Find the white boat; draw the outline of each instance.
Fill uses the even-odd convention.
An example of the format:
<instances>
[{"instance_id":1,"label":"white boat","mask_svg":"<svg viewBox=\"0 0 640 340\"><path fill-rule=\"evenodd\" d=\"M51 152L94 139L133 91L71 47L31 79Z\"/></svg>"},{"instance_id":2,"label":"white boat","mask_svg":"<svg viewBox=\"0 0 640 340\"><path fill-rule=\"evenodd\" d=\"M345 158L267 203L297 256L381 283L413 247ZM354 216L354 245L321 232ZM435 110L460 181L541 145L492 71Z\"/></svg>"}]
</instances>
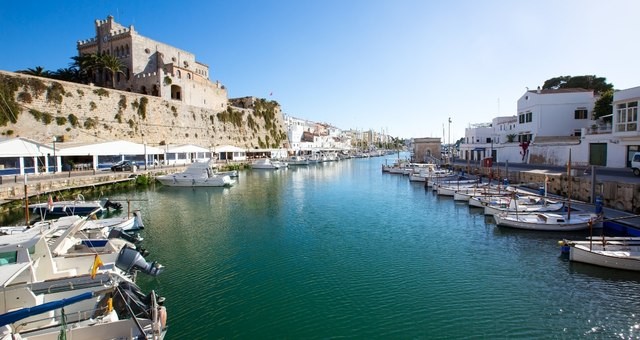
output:
<instances>
[{"instance_id":1,"label":"white boat","mask_svg":"<svg viewBox=\"0 0 640 340\"><path fill-rule=\"evenodd\" d=\"M636 237L592 237L591 240L579 241L566 240L560 241L561 245L569 247L569 257L571 261L586 263L610 268L636 271L640 271L640 238Z\"/></svg>"},{"instance_id":2,"label":"white boat","mask_svg":"<svg viewBox=\"0 0 640 340\"><path fill-rule=\"evenodd\" d=\"M214 175L218 176L222 176L237 177L239 176L238 170L230 170L228 171L216 171L215 170Z\"/></svg>"},{"instance_id":3,"label":"white boat","mask_svg":"<svg viewBox=\"0 0 640 340\"><path fill-rule=\"evenodd\" d=\"M138 289L133 282L133 271L141 270L152 275L159 274L162 268L146 262L136 250L129 247L126 241L114 239L105 240L104 244L97 245L79 237L87 232L83 227L92 221L85 217L69 216L54 220L42 221L28 227L3 227L4 235L0 236L0 293L0 338L5 339L31 338L36 339L56 339L59 334L73 335L77 339L111 338L115 334L121 334L127 339L125 331L146 336L163 335L166 330L166 311L162 306L149 307L134 290ZM147 317L139 308L134 312L125 307L127 301L134 301L137 306L147 311ZM160 319L149 317L149 314L163 313L164 324L155 323ZM107 299L113 295L113 308L105 308ZM62 321L62 312L60 304L64 305L65 321ZM146 325L141 328L136 328L135 322ZM123 284L127 285L127 291L121 290ZM101 325L93 329L85 327ZM104 328L107 323L112 326ZM111 294L117 290L119 294Z\"/></svg>"},{"instance_id":4,"label":"white boat","mask_svg":"<svg viewBox=\"0 0 640 340\"><path fill-rule=\"evenodd\" d=\"M409 180L414 181L425 182L433 180L437 178L448 177L453 175L452 171L437 168L437 165L433 164L429 164L415 163L413 170L411 174L409 174Z\"/></svg>"},{"instance_id":5,"label":"white boat","mask_svg":"<svg viewBox=\"0 0 640 340\"><path fill-rule=\"evenodd\" d=\"M289 165L287 161L274 159L271 159L271 163L276 166L277 166L282 169L284 168L288 168Z\"/></svg>"},{"instance_id":6,"label":"white boat","mask_svg":"<svg viewBox=\"0 0 640 340\"><path fill-rule=\"evenodd\" d=\"M98 215L102 214L105 210L110 209L118 210L122 209L122 205L116 202L112 202L108 199L94 200L86 201L82 195L78 195L74 200L62 200L58 201L49 196L48 201L44 203L29 204L29 209L36 215L42 219L53 218L64 216L78 215L79 216L86 216L90 214L94 214Z\"/></svg>"},{"instance_id":7,"label":"white boat","mask_svg":"<svg viewBox=\"0 0 640 340\"><path fill-rule=\"evenodd\" d=\"M294 166L309 165L310 163L308 159L303 156L299 156L295 155L288 158L287 162L290 166Z\"/></svg>"},{"instance_id":8,"label":"white boat","mask_svg":"<svg viewBox=\"0 0 640 340\"><path fill-rule=\"evenodd\" d=\"M120 217L101 218L96 220L92 220L92 222L102 227L112 228L118 228L124 231L137 231L144 228L144 224L142 220L141 213L139 210L135 210L131 215Z\"/></svg>"},{"instance_id":9,"label":"white boat","mask_svg":"<svg viewBox=\"0 0 640 340\"><path fill-rule=\"evenodd\" d=\"M382 167L382 172L386 172L394 174L407 174L407 175L413 171L413 168L408 160L401 159L397 159L392 165L383 164Z\"/></svg>"},{"instance_id":10,"label":"white boat","mask_svg":"<svg viewBox=\"0 0 640 340\"><path fill-rule=\"evenodd\" d=\"M488 187L486 184L478 184L476 181L471 183L460 184L454 185L437 185L436 190L438 195L447 196L454 196L456 192L467 193L478 193L484 190Z\"/></svg>"},{"instance_id":11,"label":"white boat","mask_svg":"<svg viewBox=\"0 0 640 340\"><path fill-rule=\"evenodd\" d=\"M235 180L231 179L229 175L219 175L215 174L211 162L195 162L188 166L184 172L159 176L155 178L165 186L180 187L229 187L235 184Z\"/></svg>"},{"instance_id":12,"label":"white boat","mask_svg":"<svg viewBox=\"0 0 640 340\"><path fill-rule=\"evenodd\" d=\"M484 214L491 216L502 213L524 213L547 212L556 212L564 209L564 203L562 202L552 201L544 198L533 196L527 196L523 197L520 197L516 199L508 199L505 204L503 199L488 204L484 206Z\"/></svg>"},{"instance_id":13,"label":"white boat","mask_svg":"<svg viewBox=\"0 0 640 340\"><path fill-rule=\"evenodd\" d=\"M497 224L495 225L520 229L544 231L566 231L587 230L590 226L593 228L601 228L601 223L597 214L591 213L571 213L570 217L565 213L561 214L545 212L543 213L528 214L516 213L502 213L493 216Z\"/></svg>"},{"instance_id":14,"label":"white boat","mask_svg":"<svg viewBox=\"0 0 640 340\"><path fill-rule=\"evenodd\" d=\"M279 169L281 164L273 162L270 159L266 158L262 158L254 161L251 166L252 169Z\"/></svg>"},{"instance_id":15,"label":"white boat","mask_svg":"<svg viewBox=\"0 0 640 340\"><path fill-rule=\"evenodd\" d=\"M483 208L488 205L497 205L501 204L505 206L509 204L514 192L506 192L503 194L498 194L478 195L471 197L468 202L470 206L476 207Z\"/></svg>"}]
</instances>

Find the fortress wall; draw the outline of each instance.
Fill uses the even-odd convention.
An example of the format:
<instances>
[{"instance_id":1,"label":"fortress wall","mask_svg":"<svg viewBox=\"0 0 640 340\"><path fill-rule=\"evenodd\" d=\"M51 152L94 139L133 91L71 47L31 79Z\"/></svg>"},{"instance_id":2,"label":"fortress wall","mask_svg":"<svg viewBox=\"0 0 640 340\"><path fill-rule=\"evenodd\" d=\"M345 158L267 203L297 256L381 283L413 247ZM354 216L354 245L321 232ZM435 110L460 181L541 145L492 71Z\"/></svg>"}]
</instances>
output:
<instances>
[{"instance_id":1,"label":"fortress wall","mask_svg":"<svg viewBox=\"0 0 640 340\"><path fill-rule=\"evenodd\" d=\"M245 148L257 148L260 140L264 141L268 135L273 135L273 131L266 131L264 118L252 117L257 126L256 131L247 126L248 116L253 114L253 110L244 110L241 125L219 121L217 114L227 107L226 89L216 89L215 96L216 100L209 109L186 105L176 100L167 100L157 97L99 87L66 82L0 71L0 77L8 76L16 78L20 84L26 84L31 79L39 80L48 89L54 87L56 82L64 91L60 98L59 103L47 98L48 90L38 94L26 85L22 85L14 94L14 99L22 109L18 116L17 123L0 126L0 132L3 137L24 137L43 142L49 142L55 136L64 136L65 141L82 142L94 142L108 140L127 140L138 143L145 142L150 145L171 144L194 144L206 147L227 144ZM283 114L278 110L271 129L285 132ZM28 93L31 98L30 104L20 99L22 92ZM38 121L29 110L39 111L41 117ZM77 117L77 124L73 125L69 119L73 116ZM48 115L51 121L46 123L43 117ZM146 111L140 108L146 100Z\"/></svg>"}]
</instances>

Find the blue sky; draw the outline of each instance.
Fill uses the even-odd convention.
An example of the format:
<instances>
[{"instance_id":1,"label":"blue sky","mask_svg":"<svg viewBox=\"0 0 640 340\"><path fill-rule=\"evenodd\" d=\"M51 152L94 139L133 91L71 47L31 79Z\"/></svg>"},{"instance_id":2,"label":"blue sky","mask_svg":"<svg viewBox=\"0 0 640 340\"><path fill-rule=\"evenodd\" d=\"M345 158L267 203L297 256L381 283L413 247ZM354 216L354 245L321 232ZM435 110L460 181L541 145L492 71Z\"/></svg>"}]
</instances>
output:
<instances>
[{"instance_id":1,"label":"blue sky","mask_svg":"<svg viewBox=\"0 0 640 340\"><path fill-rule=\"evenodd\" d=\"M516 101L528 88L533 89L555 76L593 74L604 77L618 89L640 86L638 27L639 0L598 1L594 0L486 1L371 0L201 1L119 1L5 1L0 8L0 41L4 47L0 57L0 69L10 71L42 66L50 70L66 67L77 52L75 42L95 36L94 21L112 15L124 26L134 25L140 34L194 53L198 61L210 66L210 78L226 85L231 97L254 96L277 100L286 114L315 121L330 123L340 128L384 130L397 137L442 137L444 128L447 142L450 116L451 140L460 138L470 123L489 122L494 116L516 115Z\"/></svg>"}]
</instances>

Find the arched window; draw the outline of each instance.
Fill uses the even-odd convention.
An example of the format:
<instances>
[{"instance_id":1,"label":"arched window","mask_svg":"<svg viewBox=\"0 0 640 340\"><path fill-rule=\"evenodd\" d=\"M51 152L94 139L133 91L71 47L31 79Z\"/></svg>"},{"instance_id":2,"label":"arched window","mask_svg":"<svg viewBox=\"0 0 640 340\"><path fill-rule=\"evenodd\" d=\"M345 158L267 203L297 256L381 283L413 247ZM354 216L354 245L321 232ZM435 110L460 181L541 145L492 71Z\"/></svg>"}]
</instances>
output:
<instances>
[{"instance_id":1,"label":"arched window","mask_svg":"<svg viewBox=\"0 0 640 340\"><path fill-rule=\"evenodd\" d=\"M125 56L129 56L129 48L128 44L126 45L125 46Z\"/></svg>"},{"instance_id":2,"label":"arched window","mask_svg":"<svg viewBox=\"0 0 640 340\"><path fill-rule=\"evenodd\" d=\"M187 73L187 78L190 79L191 79L191 73Z\"/></svg>"},{"instance_id":3,"label":"arched window","mask_svg":"<svg viewBox=\"0 0 640 340\"><path fill-rule=\"evenodd\" d=\"M181 78L181 71L179 70L177 70L176 75L177 73L177 78Z\"/></svg>"}]
</instances>

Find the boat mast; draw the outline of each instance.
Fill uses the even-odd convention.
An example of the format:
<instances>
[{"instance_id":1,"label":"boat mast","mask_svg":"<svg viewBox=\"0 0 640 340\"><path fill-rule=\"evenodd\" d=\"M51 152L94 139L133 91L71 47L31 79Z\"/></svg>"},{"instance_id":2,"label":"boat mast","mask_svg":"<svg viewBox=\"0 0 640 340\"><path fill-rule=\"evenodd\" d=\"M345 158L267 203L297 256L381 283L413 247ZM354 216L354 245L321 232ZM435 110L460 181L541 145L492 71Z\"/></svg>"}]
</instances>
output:
<instances>
[{"instance_id":1,"label":"boat mast","mask_svg":"<svg viewBox=\"0 0 640 340\"><path fill-rule=\"evenodd\" d=\"M570 220L571 216L571 167L571 150L569 147L569 157L567 169L568 183L568 210L567 219Z\"/></svg>"}]
</instances>

